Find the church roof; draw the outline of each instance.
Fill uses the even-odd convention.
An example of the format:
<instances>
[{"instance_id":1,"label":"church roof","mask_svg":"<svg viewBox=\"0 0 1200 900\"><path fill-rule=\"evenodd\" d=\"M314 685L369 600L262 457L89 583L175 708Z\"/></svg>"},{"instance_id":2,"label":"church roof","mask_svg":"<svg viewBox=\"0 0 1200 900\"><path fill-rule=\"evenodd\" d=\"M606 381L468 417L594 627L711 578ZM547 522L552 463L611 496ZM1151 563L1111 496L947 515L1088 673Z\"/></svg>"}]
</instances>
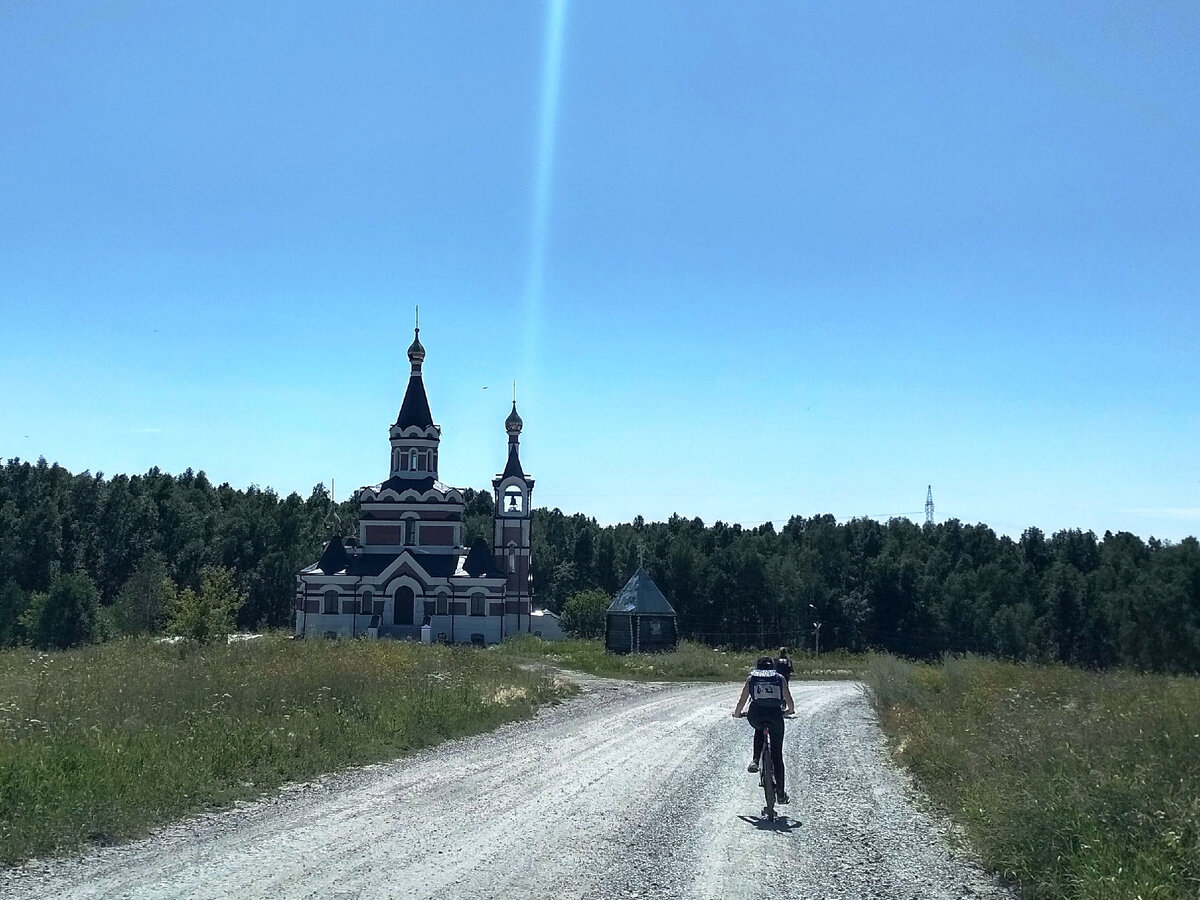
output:
<instances>
[{"instance_id":1,"label":"church roof","mask_svg":"<svg viewBox=\"0 0 1200 900\"><path fill-rule=\"evenodd\" d=\"M455 553L425 553L409 550L415 560L432 578L448 578L454 575L458 568L461 557Z\"/></svg>"},{"instance_id":2,"label":"church roof","mask_svg":"<svg viewBox=\"0 0 1200 900\"><path fill-rule=\"evenodd\" d=\"M454 575L458 569L462 557L455 553L428 553L408 548L399 552L375 553L363 553L351 557L345 550L339 538L330 542L318 563L304 570L309 573L316 572L326 575L340 574L371 577L379 576L402 554L409 553L420 567L433 578L448 578ZM340 551L330 550L336 544Z\"/></svg>"},{"instance_id":3,"label":"church roof","mask_svg":"<svg viewBox=\"0 0 1200 900\"><path fill-rule=\"evenodd\" d=\"M506 478L512 476L525 477L519 458L518 446L511 443L507 463L501 477Z\"/></svg>"},{"instance_id":4,"label":"church roof","mask_svg":"<svg viewBox=\"0 0 1200 900\"><path fill-rule=\"evenodd\" d=\"M618 593L607 611L608 613L627 614L676 615L675 611L647 573L640 565L631 578Z\"/></svg>"},{"instance_id":5,"label":"church roof","mask_svg":"<svg viewBox=\"0 0 1200 900\"><path fill-rule=\"evenodd\" d=\"M425 428L433 425L432 416L420 373L414 372L410 377L409 383L395 425L402 428L413 426Z\"/></svg>"},{"instance_id":6,"label":"church roof","mask_svg":"<svg viewBox=\"0 0 1200 900\"><path fill-rule=\"evenodd\" d=\"M437 485L443 492L451 488L436 482L433 475L420 478L411 478L395 476L372 488L377 495L386 489L391 489L399 493L411 489L423 494Z\"/></svg>"},{"instance_id":7,"label":"church roof","mask_svg":"<svg viewBox=\"0 0 1200 900\"><path fill-rule=\"evenodd\" d=\"M331 574L342 571L347 565L350 560L349 554L347 554L340 535L334 535L327 544L315 568L326 574Z\"/></svg>"},{"instance_id":8,"label":"church roof","mask_svg":"<svg viewBox=\"0 0 1200 900\"><path fill-rule=\"evenodd\" d=\"M462 568L468 575L476 577L484 576L491 577L503 577L503 573L497 570L487 542L481 538L477 538L470 549Z\"/></svg>"}]
</instances>

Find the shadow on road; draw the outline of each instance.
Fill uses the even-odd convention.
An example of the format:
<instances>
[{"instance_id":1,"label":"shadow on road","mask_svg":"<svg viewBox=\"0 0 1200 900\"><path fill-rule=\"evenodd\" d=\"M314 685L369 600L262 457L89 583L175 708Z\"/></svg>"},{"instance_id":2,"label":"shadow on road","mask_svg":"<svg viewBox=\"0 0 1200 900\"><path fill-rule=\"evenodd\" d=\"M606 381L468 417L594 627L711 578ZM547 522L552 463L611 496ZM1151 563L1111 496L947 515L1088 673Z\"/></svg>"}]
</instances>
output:
<instances>
[{"instance_id":1,"label":"shadow on road","mask_svg":"<svg viewBox=\"0 0 1200 900\"><path fill-rule=\"evenodd\" d=\"M803 823L791 820L785 816L779 816L773 823L762 817L739 815L739 819L754 826L757 830L784 833L800 828Z\"/></svg>"}]
</instances>

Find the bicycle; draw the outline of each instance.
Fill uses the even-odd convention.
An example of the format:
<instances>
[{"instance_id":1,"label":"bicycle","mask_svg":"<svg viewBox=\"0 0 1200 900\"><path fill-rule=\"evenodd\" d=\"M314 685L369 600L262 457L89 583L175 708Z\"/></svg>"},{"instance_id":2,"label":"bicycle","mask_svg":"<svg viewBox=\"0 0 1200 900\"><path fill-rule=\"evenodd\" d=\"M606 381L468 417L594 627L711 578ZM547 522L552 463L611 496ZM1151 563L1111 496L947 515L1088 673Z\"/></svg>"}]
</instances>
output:
<instances>
[{"instance_id":1,"label":"bicycle","mask_svg":"<svg viewBox=\"0 0 1200 900\"><path fill-rule=\"evenodd\" d=\"M766 805L763 809L762 816L769 822L774 823L776 819L776 813L775 809L777 797L771 739L769 725L765 724L755 729L763 735L763 745L759 763L760 767L760 786L763 790ZM742 713L740 718L746 718L748 714Z\"/></svg>"},{"instance_id":2,"label":"bicycle","mask_svg":"<svg viewBox=\"0 0 1200 900\"><path fill-rule=\"evenodd\" d=\"M764 725L758 729L763 735L763 749L760 760L760 785L763 789L766 805L763 810L762 814L768 822L775 822L776 818L775 806L777 797L770 731L768 726Z\"/></svg>"}]
</instances>

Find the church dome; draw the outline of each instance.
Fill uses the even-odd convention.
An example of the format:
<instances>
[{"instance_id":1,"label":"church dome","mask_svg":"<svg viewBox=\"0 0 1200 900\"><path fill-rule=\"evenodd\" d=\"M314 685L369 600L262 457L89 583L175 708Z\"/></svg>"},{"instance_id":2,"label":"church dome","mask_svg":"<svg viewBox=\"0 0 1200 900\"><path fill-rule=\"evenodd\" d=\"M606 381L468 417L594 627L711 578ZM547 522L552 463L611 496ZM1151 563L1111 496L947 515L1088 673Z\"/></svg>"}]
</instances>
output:
<instances>
[{"instance_id":1,"label":"church dome","mask_svg":"<svg viewBox=\"0 0 1200 900\"><path fill-rule=\"evenodd\" d=\"M522 430L523 426L523 422L516 409L516 405L514 400L512 410L505 422L506 431L511 435L519 434Z\"/></svg>"},{"instance_id":2,"label":"church dome","mask_svg":"<svg viewBox=\"0 0 1200 900\"><path fill-rule=\"evenodd\" d=\"M419 328L416 328L413 342L408 349L407 354L411 363L422 363L425 357L425 349L419 340Z\"/></svg>"}]
</instances>

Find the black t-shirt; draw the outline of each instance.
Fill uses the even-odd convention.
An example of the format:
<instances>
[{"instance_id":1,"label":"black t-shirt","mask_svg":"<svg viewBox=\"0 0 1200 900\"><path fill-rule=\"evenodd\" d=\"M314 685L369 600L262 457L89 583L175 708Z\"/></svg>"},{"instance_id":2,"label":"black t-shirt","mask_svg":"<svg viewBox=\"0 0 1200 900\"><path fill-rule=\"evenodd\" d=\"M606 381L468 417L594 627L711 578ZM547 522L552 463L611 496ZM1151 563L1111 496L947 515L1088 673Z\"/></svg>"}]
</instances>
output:
<instances>
[{"instance_id":1,"label":"black t-shirt","mask_svg":"<svg viewBox=\"0 0 1200 900\"><path fill-rule=\"evenodd\" d=\"M784 656L776 660L776 671L786 680L790 680L790 676L794 671L789 659Z\"/></svg>"}]
</instances>

